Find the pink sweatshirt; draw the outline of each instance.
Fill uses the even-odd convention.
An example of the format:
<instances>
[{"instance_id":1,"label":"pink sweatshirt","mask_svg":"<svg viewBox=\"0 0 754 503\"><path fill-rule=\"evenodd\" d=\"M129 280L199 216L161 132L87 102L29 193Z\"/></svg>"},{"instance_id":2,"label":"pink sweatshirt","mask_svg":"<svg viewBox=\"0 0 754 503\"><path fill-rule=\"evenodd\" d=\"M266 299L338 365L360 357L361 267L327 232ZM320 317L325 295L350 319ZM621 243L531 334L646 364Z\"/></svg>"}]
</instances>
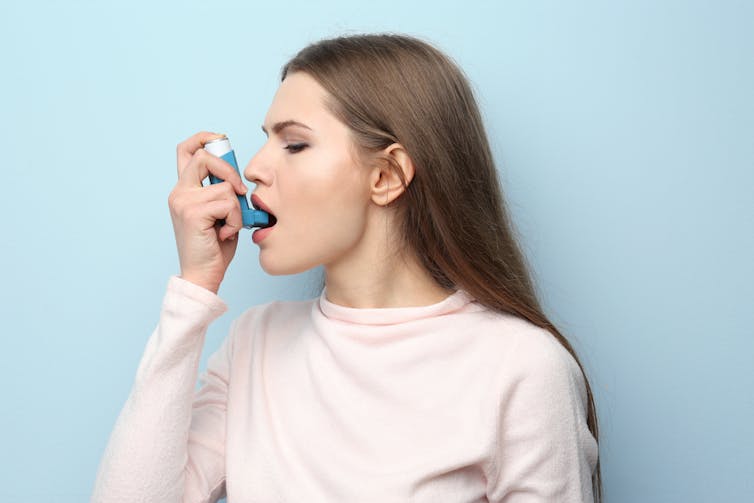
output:
<instances>
[{"instance_id":1,"label":"pink sweatshirt","mask_svg":"<svg viewBox=\"0 0 754 503\"><path fill-rule=\"evenodd\" d=\"M132 390L117 421L100 464L92 502L213 502L227 494L228 503L265 502L592 502L591 477L597 458L597 446L585 423L586 398L583 379L575 361L548 332L516 317L491 312L459 290L439 303L421 307L373 309L348 308L328 302L325 291L319 298L302 302L275 302L249 309L233 323L232 330L200 376L201 390L195 391L200 356L207 326L227 309L225 303L213 293L177 277L170 278L158 325L147 344Z\"/></svg>"}]
</instances>

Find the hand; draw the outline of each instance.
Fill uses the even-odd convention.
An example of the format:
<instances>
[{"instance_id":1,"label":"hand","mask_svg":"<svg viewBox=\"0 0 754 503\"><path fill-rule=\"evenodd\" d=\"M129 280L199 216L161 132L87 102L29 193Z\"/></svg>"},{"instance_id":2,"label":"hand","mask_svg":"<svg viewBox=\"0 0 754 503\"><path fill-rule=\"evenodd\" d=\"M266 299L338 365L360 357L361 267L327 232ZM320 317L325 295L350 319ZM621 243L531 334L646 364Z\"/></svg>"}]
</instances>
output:
<instances>
[{"instance_id":1,"label":"hand","mask_svg":"<svg viewBox=\"0 0 754 503\"><path fill-rule=\"evenodd\" d=\"M200 131L177 146L177 159L178 181L168 199L180 261L181 277L216 293L237 247L237 234L242 227L242 218L238 195L246 195L247 189L236 170L227 162L205 151L203 147L205 143L222 135ZM211 173L225 182L202 187L202 182ZM215 223L223 218L226 224L220 226Z\"/></svg>"}]
</instances>

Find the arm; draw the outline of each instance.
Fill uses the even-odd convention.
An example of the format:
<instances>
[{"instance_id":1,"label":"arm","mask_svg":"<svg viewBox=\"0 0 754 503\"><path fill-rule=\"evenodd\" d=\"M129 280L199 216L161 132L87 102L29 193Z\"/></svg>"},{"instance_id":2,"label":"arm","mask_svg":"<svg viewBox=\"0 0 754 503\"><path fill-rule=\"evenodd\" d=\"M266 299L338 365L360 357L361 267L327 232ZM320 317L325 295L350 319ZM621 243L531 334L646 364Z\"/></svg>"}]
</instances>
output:
<instances>
[{"instance_id":1,"label":"arm","mask_svg":"<svg viewBox=\"0 0 754 503\"><path fill-rule=\"evenodd\" d=\"M517 348L505 362L506 374L499 401L495 449L487 471L489 501L502 503L593 502L591 478L597 459L597 445L586 424L586 391L582 374L574 359L549 333L527 333L522 335Z\"/></svg>"},{"instance_id":2,"label":"arm","mask_svg":"<svg viewBox=\"0 0 754 503\"><path fill-rule=\"evenodd\" d=\"M225 413L230 337L226 338L221 349L213 355L207 373L202 376L203 388L194 396L199 360L208 324L226 311L226 306L215 294L174 276L169 282L158 325L149 340L138 368L133 388L118 418L101 462L92 498L93 502L130 502L153 501L167 502L196 501L215 501L224 492L224 472Z\"/></svg>"}]
</instances>

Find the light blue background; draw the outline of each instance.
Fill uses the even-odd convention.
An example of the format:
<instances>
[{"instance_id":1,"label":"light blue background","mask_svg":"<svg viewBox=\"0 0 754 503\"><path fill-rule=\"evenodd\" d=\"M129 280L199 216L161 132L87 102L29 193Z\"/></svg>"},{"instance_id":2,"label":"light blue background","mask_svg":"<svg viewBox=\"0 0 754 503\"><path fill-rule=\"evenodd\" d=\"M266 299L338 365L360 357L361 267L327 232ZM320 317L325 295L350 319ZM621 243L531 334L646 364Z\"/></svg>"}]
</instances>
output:
<instances>
[{"instance_id":1,"label":"light blue background","mask_svg":"<svg viewBox=\"0 0 754 503\"><path fill-rule=\"evenodd\" d=\"M127 2L122 4L5 2L0 10L2 177L2 356L3 392L0 419L0 501L79 502L88 500L98 462L157 317L167 278L178 269L166 199L175 181L175 144L201 129L228 132L243 166L265 139L259 128L277 85L280 66L300 48L321 37L364 31L403 31L432 41L462 64L478 95L507 197L549 315L575 343L590 374L600 412L605 490L609 502L709 502L754 500L754 92L754 6L746 1L496 2L340 2ZM269 278L258 267L256 249L247 230L221 291L231 310L210 328L202 362L218 346L234 316L253 303L312 296L318 274Z\"/></svg>"}]
</instances>

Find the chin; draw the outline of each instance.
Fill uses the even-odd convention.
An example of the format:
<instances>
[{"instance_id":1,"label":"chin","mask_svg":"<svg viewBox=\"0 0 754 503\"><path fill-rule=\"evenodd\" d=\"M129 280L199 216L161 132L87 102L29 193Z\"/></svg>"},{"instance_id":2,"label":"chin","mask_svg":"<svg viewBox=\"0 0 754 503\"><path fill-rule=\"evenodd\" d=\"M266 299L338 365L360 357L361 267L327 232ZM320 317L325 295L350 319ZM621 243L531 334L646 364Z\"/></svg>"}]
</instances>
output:
<instances>
[{"instance_id":1,"label":"chin","mask_svg":"<svg viewBox=\"0 0 754 503\"><path fill-rule=\"evenodd\" d=\"M260 266L267 274L275 276L299 274L314 268L318 265L307 262L291 260L286 260L284 257L278 256L270 258L263 253L260 253L259 258Z\"/></svg>"}]
</instances>

